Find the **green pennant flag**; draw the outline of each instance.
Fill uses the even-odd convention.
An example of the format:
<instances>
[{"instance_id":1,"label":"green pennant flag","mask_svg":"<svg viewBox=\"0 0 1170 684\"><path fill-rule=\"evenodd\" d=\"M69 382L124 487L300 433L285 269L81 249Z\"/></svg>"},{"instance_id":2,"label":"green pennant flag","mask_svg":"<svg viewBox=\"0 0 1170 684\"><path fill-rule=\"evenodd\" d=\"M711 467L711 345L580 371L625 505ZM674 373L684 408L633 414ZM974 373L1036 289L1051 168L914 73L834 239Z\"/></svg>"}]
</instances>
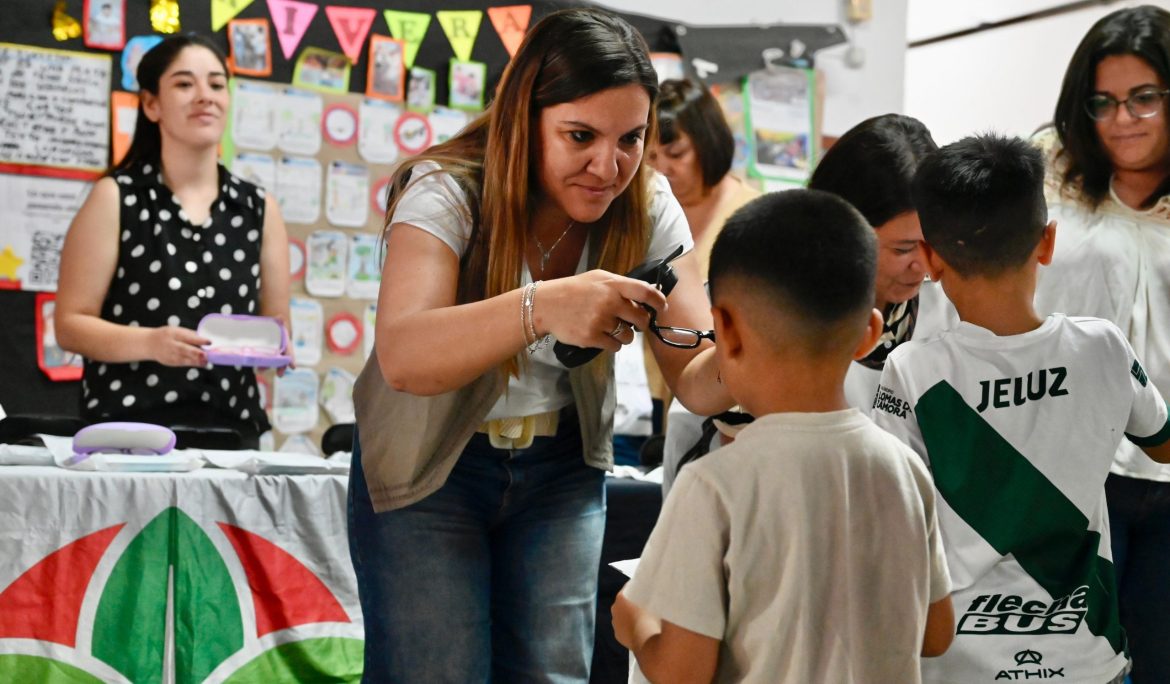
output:
<instances>
[{"instance_id":1,"label":"green pennant flag","mask_svg":"<svg viewBox=\"0 0 1170 684\"><path fill-rule=\"evenodd\" d=\"M482 19L483 12L479 10L467 10L463 11L438 11L436 15L450 43L457 58L461 61L469 61Z\"/></svg>"},{"instance_id":2,"label":"green pennant flag","mask_svg":"<svg viewBox=\"0 0 1170 684\"><path fill-rule=\"evenodd\" d=\"M391 34L396 39L404 41L406 47L404 56L407 69L413 66L419 47L427 31L431 18L430 14L390 10L384 10L384 16Z\"/></svg>"}]
</instances>

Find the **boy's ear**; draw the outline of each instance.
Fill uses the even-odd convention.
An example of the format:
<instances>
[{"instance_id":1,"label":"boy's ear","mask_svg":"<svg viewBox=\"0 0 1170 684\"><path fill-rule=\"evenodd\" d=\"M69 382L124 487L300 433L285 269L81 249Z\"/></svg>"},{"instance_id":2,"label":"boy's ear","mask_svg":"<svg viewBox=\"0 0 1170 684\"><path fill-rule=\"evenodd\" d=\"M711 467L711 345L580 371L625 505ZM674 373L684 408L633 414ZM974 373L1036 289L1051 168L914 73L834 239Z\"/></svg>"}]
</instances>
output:
<instances>
[{"instance_id":1,"label":"boy's ear","mask_svg":"<svg viewBox=\"0 0 1170 684\"><path fill-rule=\"evenodd\" d=\"M738 355L742 348L742 334L736 323L736 319L729 310L717 305L712 305L711 312L714 323L715 336L717 341L716 347L717 353L727 357L732 357Z\"/></svg>"},{"instance_id":2,"label":"boy's ear","mask_svg":"<svg viewBox=\"0 0 1170 684\"><path fill-rule=\"evenodd\" d=\"M1052 262L1056 236L1056 221L1054 220L1048 223L1043 230L1040 241L1037 246L1036 254L1038 262L1042 265L1048 265Z\"/></svg>"},{"instance_id":3,"label":"boy's ear","mask_svg":"<svg viewBox=\"0 0 1170 684\"><path fill-rule=\"evenodd\" d=\"M946 264L930 246L927 242L923 241L921 244L923 252L926 258L927 269L930 279L935 282L940 282L946 269Z\"/></svg>"},{"instance_id":4,"label":"boy's ear","mask_svg":"<svg viewBox=\"0 0 1170 684\"><path fill-rule=\"evenodd\" d=\"M880 312L876 309L871 309L870 314L865 333L854 351L852 359L859 360L867 356L876 346L884 330L884 321Z\"/></svg>"}]
</instances>

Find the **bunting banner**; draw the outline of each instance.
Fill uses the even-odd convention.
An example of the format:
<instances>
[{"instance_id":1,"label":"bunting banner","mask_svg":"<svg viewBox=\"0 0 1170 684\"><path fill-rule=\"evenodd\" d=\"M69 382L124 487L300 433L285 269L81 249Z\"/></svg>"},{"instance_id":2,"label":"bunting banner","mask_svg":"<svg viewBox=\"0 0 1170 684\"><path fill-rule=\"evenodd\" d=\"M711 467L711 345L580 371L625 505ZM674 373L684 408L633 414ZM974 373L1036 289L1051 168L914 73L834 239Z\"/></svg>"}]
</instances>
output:
<instances>
[{"instance_id":1,"label":"bunting banner","mask_svg":"<svg viewBox=\"0 0 1170 684\"><path fill-rule=\"evenodd\" d=\"M316 4L294 0L266 0L285 60L289 60L295 51L308 28L318 9Z\"/></svg>"},{"instance_id":2,"label":"bunting banner","mask_svg":"<svg viewBox=\"0 0 1170 684\"><path fill-rule=\"evenodd\" d=\"M483 12L479 10L465 10L461 11L436 11L436 16L446 35L458 60L465 62L470 60L473 47L481 24Z\"/></svg>"},{"instance_id":3,"label":"bunting banner","mask_svg":"<svg viewBox=\"0 0 1170 684\"><path fill-rule=\"evenodd\" d=\"M510 56L514 56L525 35L531 19L532 5L516 5L512 6L492 7L487 9L490 20Z\"/></svg>"},{"instance_id":4,"label":"bunting banner","mask_svg":"<svg viewBox=\"0 0 1170 684\"><path fill-rule=\"evenodd\" d=\"M363 46L373 24L376 14L376 10L369 8L365 8L341 6L326 6L325 11L343 53L349 58L352 63L356 63L360 57Z\"/></svg>"},{"instance_id":5,"label":"bunting banner","mask_svg":"<svg viewBox=\"0 0 1170 684\"><path fill-rule=\"evenodd\" d=\"M229 21L233 19L244 9L251 5L254 0L211 0L211 27L213 32L217 32L223 28Z\"/></svg>"},{"instance_id":6,"label":"bunting banner","mask_svg":"<svg viewBox=\"0 0 1170 684\"><path fill-rule=\"evenodd\" d=\"M405 64L408 69L413 66L418 49L428 29L431 18L430 14L390 10L384 10L384 16L391 34L395 39L402 40L406 45L405 58Z\"/></svg>"}]
</instances>

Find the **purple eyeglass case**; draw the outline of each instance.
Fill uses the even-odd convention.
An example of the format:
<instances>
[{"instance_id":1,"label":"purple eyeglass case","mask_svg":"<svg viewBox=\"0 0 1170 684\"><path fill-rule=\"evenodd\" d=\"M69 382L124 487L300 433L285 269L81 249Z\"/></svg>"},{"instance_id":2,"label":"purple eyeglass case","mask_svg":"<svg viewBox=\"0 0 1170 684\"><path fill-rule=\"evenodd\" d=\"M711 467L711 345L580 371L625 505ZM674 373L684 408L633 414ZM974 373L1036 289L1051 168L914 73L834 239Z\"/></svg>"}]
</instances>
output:
<instances>
[{"instance_id":1,"label":"purple eyeglass case","mask_svg":"<svg viewBox=\"0 0 1170 684\"><path fill-rule=\"evenodd\" d=\"M288 339L283 325L277 319L269 317L232 314L212 314L203 316L196 331L211 342L203 347L209 362L215 365L242 366L268 368L289 366L291 358L286 354Z\"/></svg>"},{"instance_id":2,"label":"purple eyeglass case","mask_svg":"<svg viewBox=\"0 0 1170 684\"><path fill-rule=\"evenodd\" d=\"M176 437L173 431L165 427L153 424L132 422L108 422L90 425L78 431L73 438L73 450L76 455L87 455L100 452L148 455L160 455L168 453L175 447Z\"/></svg>"}]
</instances>

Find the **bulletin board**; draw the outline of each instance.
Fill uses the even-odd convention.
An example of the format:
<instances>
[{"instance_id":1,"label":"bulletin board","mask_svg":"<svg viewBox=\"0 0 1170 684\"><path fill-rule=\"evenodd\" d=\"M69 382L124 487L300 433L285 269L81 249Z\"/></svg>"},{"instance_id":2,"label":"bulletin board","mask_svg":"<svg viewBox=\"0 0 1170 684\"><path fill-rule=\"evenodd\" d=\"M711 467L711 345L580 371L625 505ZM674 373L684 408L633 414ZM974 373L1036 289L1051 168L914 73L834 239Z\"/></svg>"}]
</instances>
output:
<instances>
[{"instance_id":1,"label":"bulletin board","mask_svg":"<svg viewBox=\"0 0 1170 684\"><path fill-rule=\"evenodd\" d=\"M271 447L317 448L324 429L348 418L347 383L359 372L372 344L372 316L379 266L374 253L384 218L384 184L396 162L454 134L485 104L525 29L552 11L591 3L543 0L521 5L469 0L402 0L389 9L383 0L346 0L343 5L315 0L136 0L102 3L81 0L5 0L0 33L0 272L0 388L22 388L0 394L0 405L10 414L78 415L80 388L70 369L40 369L46 358L76 369L78 358L37 349L53 343L51 309L62 237L93 182L128 143L135 117L134 59L169 32L195 32L216 42L232 60L236 106L244 102L249 116L234 120L224 140L222 160L232 171L268 187L281 203L293 251L293 338L299 367L285 397L304 397L315 384L317 400L281 415L280 387L270 371L259 376L276 429ZM653 52L678 53L677 22L621 12L645 36ZM301 115L290 117L298 126L273 143L263 137L280 128L290 101ZM751 138L737 125L737 168L750 162ZM318 177L317 208L305 206L303 189L310 176ZM90 14L109 4L126 10L113 21ZM729 110L743 109L737 88L721 98ZM265 97L284 102L257 116ZM384 67L401 59L401 73Z\"/></svg>"}]
</instances>

